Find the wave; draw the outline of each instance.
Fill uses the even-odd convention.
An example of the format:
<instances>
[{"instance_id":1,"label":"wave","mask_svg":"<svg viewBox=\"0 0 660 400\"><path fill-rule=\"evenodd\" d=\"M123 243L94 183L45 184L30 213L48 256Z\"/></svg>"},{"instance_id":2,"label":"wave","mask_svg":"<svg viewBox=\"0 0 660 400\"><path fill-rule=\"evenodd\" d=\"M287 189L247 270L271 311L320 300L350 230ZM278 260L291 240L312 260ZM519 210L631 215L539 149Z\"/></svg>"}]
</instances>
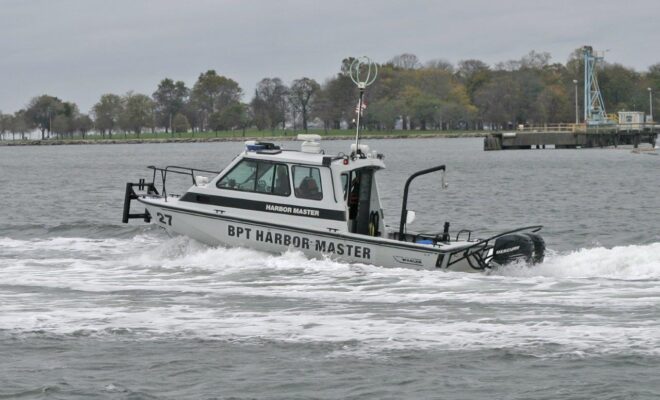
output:
<instances>
[{"instance_id":1,"label":"wave","mask_svg":"<svg viewBox=\"0 0 660 400\"><path fill-rule=\"evenodd\" d=\"M533 266L513 265L503 267L496 273L508 276L521 276L525 277L538 276L562 278L603 278L627 280L653 280L660 279L660 242L646 245L637 245L619 246L611 248L599 247L581 249L565 253L558 253L550 251L543 264Z\"/></svg>"},{"instance_id":2,"label":"wave","mask_svg":"<svg viewBox=\"0 0 660 400\"><path fill-rule=\"evenodd\" d=\"M398 268L389 268L337 262L327 258L322 260L308 259L299 252L291 250L277 256L245 248L212 247L183 236L169 237L157 227L143 226L65 224L52 226L24 225L23 230L41 230L48 233L45 237L27 238L2 235L0 229L0 258L10 256L19 260L24 256L47 260L49 255L57 255L73 258L79 257L82 263L89 258L96 259L112 255L113 259L107 261L113 262L123 255L124 264L147 267L168 268L188 267L213 271L238 272L247 268L268 268L296 270L307 273L317 273L332 270L336 273L340 270L352 271L363 270L374 274L385 273L412 277L419 275L428 278L429 273L436 275L439 271L421 271ZM651 280L660 279L660 242L643 245L629 245L610 248L600 247L586 248L561 253L549 250L544 262L534 266L514 264L498 268L489 275L495 276L514 277L596 278L630 280ZM83 231L93 230L104 237L78 235ZM474 275L449 272L450 277L470 276Z\"/></svg>"},{"instance_id":3,"label":"wave","mask_svg":"<svg viewBox=\"0 0 660 400\"><path fill-rule=\"evenodd\" d=\"M64 237L109 238L130 238L136 235L147 232L158 231L159 227L152 225L103 224L84 221L75 221L68 223L44 224L0 224L0 237L9 237L17 239L38 239Z\"/></svg>"},{"instance_id":4,"label":"wave","mask_svg":"<svg viewBox=\"0 0 660 400\"><path fill-rule=\"evenodd\" d=\"M306 258L302 253L293 250L274 256L259 251L243 248L210 247L183 236L169 239L149 252L144 254L140 261L147 265L159 265L164 266L187 265L213 269L230 269L234 272L260 264L266 268L291 269L306 273L310 273L350 271L352 273L359 271L378 275L382 274L412 278L418 276L424 280L440 271L421 271L403 268L392 268L337 262L327 258L322 260ZM491 276L520 277L540 277L577 279L586 278L599 278L621 280L660 280L660 242L643 245L631 245L608 248L604 247L584 248L567 252L548 251L544 262L538 265L514 264L502 267L492 272ZM462 278L474 276L474 274L450 272L439 276L455 278ZM263 263L254 262L261 258ZM485 274L475 274L481 276Z\"/></svg>"},{"instance_id":5,"label":"wave","mask_svg":"<svg viewBox=\"0 0 660 400\"><path fill-rule=\"evenodd\" d=\"M159 231L144 231L125 238L54 237L28 240L0 237L0 270L3 274L0 291L0 334L22 335L119 336L128 340L170 337L188 337L218 340L271 340L291 342L355 342L367 353L404 348L463 349L515 349L532 354L591 354L635 352L658 355L660 337L654 315L658 302L657 280L660 275L660 244L583 249L567 253L550 253L544 263L536 266L507 266L489 275L391 268L338 262L331 259L310 259L294 250L276 256L244 248L210 247L185 237L168 238Z\"/></svg>"}]
</instances>

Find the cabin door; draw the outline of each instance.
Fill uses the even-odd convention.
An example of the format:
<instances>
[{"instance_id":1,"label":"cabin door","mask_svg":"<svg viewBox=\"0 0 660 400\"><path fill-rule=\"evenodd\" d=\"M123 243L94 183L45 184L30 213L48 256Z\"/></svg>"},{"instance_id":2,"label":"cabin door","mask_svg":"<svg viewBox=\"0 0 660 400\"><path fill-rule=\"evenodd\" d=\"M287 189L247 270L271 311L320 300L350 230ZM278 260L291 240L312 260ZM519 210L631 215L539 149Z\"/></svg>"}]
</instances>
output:
<instances>
[{"instance_id":1,"label":"cabin door","mask_svg":"<svg viewBox=\"0 0 660 400\"><path fill-rule=\"evenodd\" d=\"M373 236L380 236L380 208L375 180L375 169L369 168L363 168L351 171L349 175L348 185L347 206L348 204L349 231L355 233Z\"/></svg>"}]
</instances>

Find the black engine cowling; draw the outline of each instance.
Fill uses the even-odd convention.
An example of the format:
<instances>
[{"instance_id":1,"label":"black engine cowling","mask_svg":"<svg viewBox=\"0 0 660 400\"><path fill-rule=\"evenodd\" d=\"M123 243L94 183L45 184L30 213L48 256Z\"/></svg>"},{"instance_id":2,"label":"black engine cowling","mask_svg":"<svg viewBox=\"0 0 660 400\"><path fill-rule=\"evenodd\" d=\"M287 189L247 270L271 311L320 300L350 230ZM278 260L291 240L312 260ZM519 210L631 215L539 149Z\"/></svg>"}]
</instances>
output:
<instances>
[{"instance_id":1,"label":"black engine cowling","mask_svg":"<svg viewBox=\"0 0 660 400\"><path fill-rule=\"evenodd\" d=\"M494 245L492 262L499 265L503 265L518 261L523 261L527 263L534 264L542 262L544 258L545 248L545 244L541 236L534 233L526 232L520 232L503 236L496 239Z\"/></svg>"}]
</instances>

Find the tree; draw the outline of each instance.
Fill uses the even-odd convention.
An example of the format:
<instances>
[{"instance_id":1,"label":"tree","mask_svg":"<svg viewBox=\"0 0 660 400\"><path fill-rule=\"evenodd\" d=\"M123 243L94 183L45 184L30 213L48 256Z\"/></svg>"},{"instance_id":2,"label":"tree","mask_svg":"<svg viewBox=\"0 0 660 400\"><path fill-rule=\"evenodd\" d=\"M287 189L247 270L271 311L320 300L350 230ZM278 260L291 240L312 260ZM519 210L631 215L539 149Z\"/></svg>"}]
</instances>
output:
<instances>
[{"instance_id":1,"label":"tree","mask_svg":"<svg viewBox=\"0 0 660 400\"><path fill-rule=\"evenodd\" d=\"M0 140L3 140L4 138L5 133L9 131L9 116L4 114L0 111Z\"/></svg>"},{"instance_id":2,"label":"tree","mask_svg":"<svg viewBox=\"0 0 660 400\"><path fill-rule=\"evenodd\" d=\"M123 103L120 96L113 94L104 94L97 103L93 106L92 111L94 118L94 123L97 130L101 132L103 137L107 131L110 138L112 137L112 132L119 127L120 118L123 112Z\"/></svg>"},{"instance_id":3,"label":"tree","mask_svg":"<svg viewBox=\"0 0 660 400\"><path fill-rule=\"evenodd\" d=\"M191 91L185 86L185 82L179 81L175 82L167 77L161 81L157 89L152 96L155 102L156 111L157 125L164 128L166 132L169 132L170 126L173 122L173 117L177 114L181 112Z\"/></svg>"},{"instance_id":4,"label":"tree","mask_svg":"<svg viewBox=\"0 0 660 400\"><path fill-rule=\"evenodd\" d=\"M205 118L214 113L222 110L232 104L239 102L242 92L240 87L237 82L229 78L218 75L213 69L201 74L193 87L191 94L191 101L200 112L206 117L199 123L203 129Z\"/></svg>"},{"instance_id":5,"label":"tree","mask_svg":"<svg viewBox=\"0 0 660 400\"><path fill-rule=\"evenodd\" d=\"M512 73L512 77L520 89L517 101L517 109L515 121L519 123L537 123L541 121L534 118L538 116L538 99L543 90L545 85L541 71L537 69L522 69Z\"/></svg>"},{"instance_id":6,"label":"tree","mask_svg":"<svg viewBox=\"0 0 660 400\"><path fill-rule=\"evenodd\" d=\"M202 131L202 124L204 116L204 112L197 107L192 101L188 101L184 106L181 113L185 116L190 125L190 129L191 129L194 137L195 130Z\"/></svg>"},{"instance_id":7,"label":"tree","mask_svg":"<svg viewBox=\"0 0 660 400\"><path fill-rule=\"evenodd\" d=\"M243 136L245 136L246 130L253 122L253 116L251 113L251 109L248 104L240 103L240 110L237 114L237 127L241 129Z\"/></svg>"},{"instance_id":8,"label":"tree","mask_svg":"<svg viewBox=\"0 0 660 400\"><path fill-rule=\"evenodd\" d=\"M520 102L522 90L517 81L514 80L510 74L506 74L492 80L479 89L476 94L475 103L479 109L480 116L485 120L499 128L504 127L505 129L517 121L517 114L521 106Z\"/></svg>"},{"instance_id":9,"label":"tree","mask_svg":"<svg viewBox=\"0 0 660 400\"><path fill-rule=\"evenodd\" d=\"M215 132L220 131L232 130L238 128L245 130L249 122L248 106L240 103L236 103L226 108L221 112L216 112L209 117L209 125Z\"/></svg>"},{"instance_id":10,"label":"tree","mask_svg":"<svg viewBox=\"0 0 660 400\"><path fill-rule=\"evenodd\" d=\"M436 126L445 129L468 129L468 121L475 118L477 108L470 104L465 104L454 102L442 102L435 117L438 125Z\"/></svg>"},{"instance_id":11,"label":"tree","mask_svg":"<svg viewBox=\"0 0 660 400\"><path fill-rule=\"evenodd\" d=\"M74 121L74 129L80 133L82 138L85 139L87 133L93 129L94 124L91 118L86 114L80 114Z\"/></svg>"},{"instance_id":12,"label":"tree","mask_svg":"<svg viewBox=\"0 0 660 400\"><path fill-rule=\"evenodd\" d=\"M396 121L405 113L401 94L406 86L411 83L407 81L417 71L405 71L395 68L392 65L386 64L379 67L378 78L366 93L365 101L368 105L367 111L363 116L360 122L364 121L365 126L377 129L394 129L396 125ZM348 97L344 100L352 110L347 109L347 117L354 118L357 101L357 97ZM357 96L356 91L349 89L348 95L353 96Z\"/></svg>"},{"instance_id":13,"label":"tree","mask_svg":"<svg viewBox=\"0 0 660 400\"><path fill-rule=\"evenodd\" d=\"M272 131L281 123L283 130L285 126L288 95L288 88L282 82L280 78L263 78L257 85L254 98L251 105L255 113L261 121L265 121Z\"/></svg>"},{"instance_id":14,"label":"tree","mask_svg":"<svg viewBox=\"0 0 660 400\"><path fill-rule=\"evenodd\" d=\"M428 61L426 64L426 68L431 69L436 69L445 71L453 74L454 72L454 67L451 62L448 61L443 59L436 59L434 60Z\"/></svg>"},{"instance_id":15,"label":"tree","mask_svg":"<svg viewBox=\"0 0 660 400\"><path fill-rule=\"evenodd\" d=\"M62 115L66 118L67 122L67 128L64 134L72 137L76 129L75 121L80 117L80 112L78 107L75 103L71 102L63 102Z\"/></svg>"},{"instance_id":16,"label":"tree","mask_svg":"<svg viewBox=\"0 0 660 400\"><path fill-rule=\"evenodd\" d=\"M344 74L338 74L335 78L325 82L317 97L314 114L324 122L324 126L326 130L329 128L340 129L342 121L349 121L353 119L355 115L355 109L357 102L357 89L349 77Z\"/></svg>"},{"instance_id":17,"label":"tree","mask_svg":"<svg viewBox=\"0 0 660 400\"><path fill-rule=\"evenodd\" d=\"M54 133L59 139L64 136L73 134L73 120L79 116L78 106L74 103L60 100L49 96L41 96L31 103L26 115L42 132L43 139L44 130L48 130L49 134Z\"/></svg>"},{"instance_id":18,"label":"tree","mask_svg":"<svg viewBox=\"0 0 660 400\"><path fill-rule=\"evenodd\" d=\"M569 121L572 119L572 102L570 96L562 86L558 85L545 86L537 99L538 106L537 113L537 119L543 123L559 123Z\"/></svg>"},{"instance_id":19,"label":"tree","mask_svg":"<svg viewBox=\"0 0 660 400\"><path fill-rule=\"evenodd\" d=\"M656 90L660 90L660 63L656 63L656 64L650 66L647 74L647 78L652 86Z\"/></svg>"},{"instance_id":20,"label":"tree","mask_svg":"<svg viewBox=\"0 0 660 400\"><path fill-rule=\"evenodd\" d=\"M140 134L144 128L153 126L154 121L153 117L154 103L149 97L143 94L136 94L129 92L123 97L124 108L120 120L121 127L126 131L134 132L139 139Z\"/></svg>"},{"instance_id":21,"label":"tree","mask_svg":"<svg viewBox=\"0 0 660 400\"><path fill-rule=\"evenodd\" d=\"M294 80L291 86L289 96L289 100L293 108L301 113L303 125L303 130L307 131L308 119L315 95L320 91L320 85L315 80L304 77L298 80Z\"/></svg>"},{"instance_id":22,"label":"tree","mask_svg":"<svg viewBox=\"0 0 660 400\"><path fill-rule=\"evenodd\" d=\"M183 133L187 132L190 128L190 124L186 116L181 113L177 113L174 117L172 123L172 128L173 132L179 133Z\"/></svg>"},{"instance_id":23,"label":"tree","mask_svg":"<svg viewBox=\"0 0 660 400\"><path fill-rule=\"evenodd\" d=\"M63 105L61 100L56 97L45 95L41 95L32 99L28 105L25 116L26 116L26 122L40 130L42 139L44 141L46 130L50 134L52 121L62 110Z\"/></svg>"},{"instance_id":24,"label":"tree","mask_svg":"<svg viewBox=\"0 0 660 400\"><path fill-rule=\"evenodd\" d=\"M470 99L474 104L475 100L474 93L490 80L491 76L491 72L489 66L485 63L479 60L473 59L466 60L463 60L458 63L458 69L456 74L460 82L465 86Z\"/></svg>"},{"instance_id":25,"label":"tree","mask_svg":"<svg viewBox=\"0 0 660 400\"><path fill-rule=\"evenodd\" d=\"M403 53L392 58L388 63L392 65L397 68L404 69L418 69L422 66L419 60L416 55L408 53Z\"/></svg>"},{"instance_id":26,"label":"tree","mask_svg":"<svg viewBox=\"0 0 660 400\"><path fill-rule=\"evenodd\" d=\"M60 139L66 134L71 131L71 123L70 119L66 116L61 114L55 117L52 121L52 132L56 134Z\"/></svg>"},{"instance_id":27,"label":"tree","mask_svg":"<svg viewBox=\"0 0 660 400\"><path fill-rule=\"evenodd\" d=\"M208 121L208 128L217 134L220 131L224 131L228 129L223 117L223 112L215 112L209 116Z\"/></svg>"},{"instance_id":28,"label":"tree","mask_svg":"<svg viewBox=\"0 0 660 400\"><path fill-rule=\"evenodd\" d=\"M571 79L581 79L583 82L584 70L584 64L583 47L580 47L573 50L569 56L566 64L566 68L568 71Z\"/></svg>"},{"instance_id":29,"label":"tree","mask_svg":"<svg viewBox=\"0 0 660 400\"><path fill-rule=\"evenodd\" d=\"M424 92L418 88L409 85L402 94L402 98L404 102L404 107L407 116L411 117L411 126L413 123L419 125L420 130L426 130L428 125L433 123L439 115L438 112L442 102L437 96L433 96Z\"/></svg>"},{"instance_id":30,"label":"tree","mask_svg":"<svg viewBox=\"0 0 660 400\"><path fill-rule=\"evenodd\" d=\"M28 119L26 110L20 110L15 112L10 121L10 129L12 133L12 140L14 140L14 134L16 133L20 134L22 140L25 140L25 134L29 131L30 127Z\"/></svg>"},{"instance_id":31,"label":"tree","mask_svg":"<svg viewBox=\"0 0 660 400\"><path fill-rule=\"evenodd\" d=\"M255 90L255 95L252 100L250 104L251 109L256 127L260 131L261 131L267 128L271 125L268 107L265 101L258 97Z\"/></svg>"},{"instance_id":32,"label":"tree","mask_svg":"<svg viewBox=\"0 0 660 400\"><path fill-rule=\"evenodd\" d=\"M544 52L539 53L532 49L527 55L523 56L519 62L520 68L535 69L542 69L546 68L549 64L551 57L550 53Z\"/></svg>"},{"instance_id":33,"label":"tree","mask_svg":"<svg viewBox=\"0 0 660 400\"><path fill-rule=\"evenodd\" d=\"M396 122L400 115L400 108L396 101L392 101L391 99L379 99L369 104L369 111L366 115L367 124L374 124L378 129L395 130Z\"/></svg>"},{"instance_id":34,"label":"tree","mask_svg":"<svg viewBox=\"0 0 660 400\"><path fill-rule=\"evenodd\" d=\"M347 57L342 60L340 67L340 75L346 76L346 77L350 76L350 70L353 63L356 59L355 57Z\"/></svg>"},{"instance_id":35,"label":"tree","mask_svg":"<svg viewBox=\"0 0 660 400\"><path fill-rule=\"evenodd\" d=\"M644 104L648 107L648 103L646 89L641 86L641 75L637 72L631 69L625 67L620 64L606 64L598 73L598 79L606 109L610 112L618 110L631 110L635 111L644 109Z\"/></svg>"}]
</instances>

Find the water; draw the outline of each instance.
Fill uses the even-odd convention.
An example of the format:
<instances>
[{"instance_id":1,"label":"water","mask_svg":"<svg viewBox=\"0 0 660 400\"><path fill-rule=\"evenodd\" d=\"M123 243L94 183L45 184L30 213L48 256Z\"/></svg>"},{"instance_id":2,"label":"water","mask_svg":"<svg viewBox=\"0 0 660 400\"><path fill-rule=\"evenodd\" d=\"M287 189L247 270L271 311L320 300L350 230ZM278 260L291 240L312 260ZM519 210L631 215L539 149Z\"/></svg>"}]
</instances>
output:
<instances>
[{"instance_id":1,"label":"water","mask_svg":"<svg viewBox=\"0 0 660 400\"><path fill-rule=\"evenodd\" d=\"M482 152L480 139L372 141L371 146L385 153L388 166L380 184L389 221L395 222L403 183L412 171L446 162L450 189L440 192L438 175L421 178L412 185L410 208L417 210L416 230L438 230L449 219L453 229L474 228L484 235L521 225L542 224L549 252L545 262L537 267L511 266L488 275L405 270L307 259L297 252L270 255L247 249L212 248L183 237L170 238L156 228L137 223L119 224L124 182L146 175L145 165L191 165L218 170L240 151L242 144L228 143L0 148L0 398L104 398L337 399L341 398L544 399L650 399L660 397L660 210L657 172L660 158L617 150L582 150ZM325 147L339 152L348 147L349 142L328 142ZM170 192L188 185L184 180L171 182Z\"/></svg>"}]
</instances>

